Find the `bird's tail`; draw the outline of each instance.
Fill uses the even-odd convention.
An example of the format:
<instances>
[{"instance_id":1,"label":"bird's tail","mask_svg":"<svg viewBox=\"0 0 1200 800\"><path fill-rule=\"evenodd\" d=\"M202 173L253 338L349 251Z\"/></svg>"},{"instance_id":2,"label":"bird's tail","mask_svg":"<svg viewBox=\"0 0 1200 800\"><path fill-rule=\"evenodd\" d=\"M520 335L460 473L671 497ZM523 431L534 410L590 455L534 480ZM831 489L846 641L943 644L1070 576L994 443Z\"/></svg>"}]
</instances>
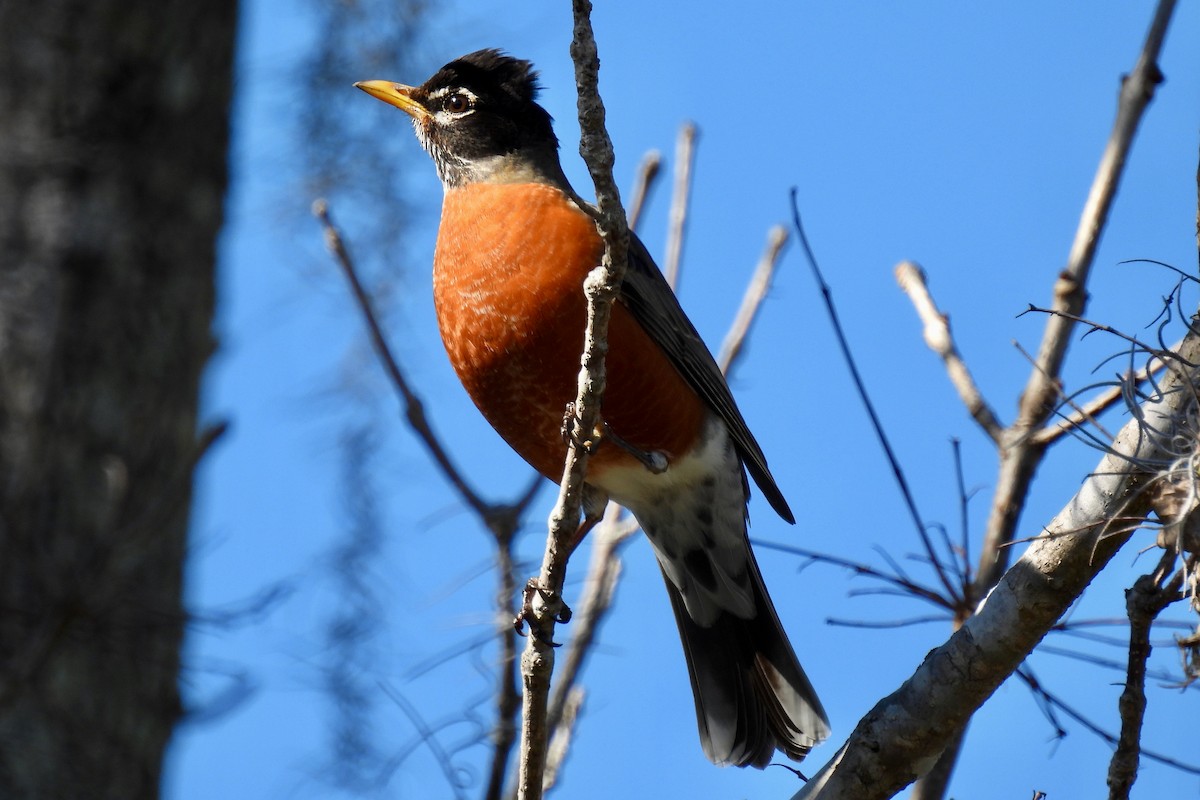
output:
<instances>
[{"instance_id":1,"label":"bird's tail","mask_svg":"<svg viewBox=\"0 0 1200 800\"><path fill-rule=\"evenodd\" d=\"M718 765L766 767L777 748L794 761L801 761L813 746L828 737L830 730L827 717L784 632L754 559L750 554L750 576L755 596L756 615L748 620L722 611L711 626L700 626L689 615L679 591L669 579L665 580L679 629L694 694L701 743L708 758Z\"/></svg>"}]
</instances>

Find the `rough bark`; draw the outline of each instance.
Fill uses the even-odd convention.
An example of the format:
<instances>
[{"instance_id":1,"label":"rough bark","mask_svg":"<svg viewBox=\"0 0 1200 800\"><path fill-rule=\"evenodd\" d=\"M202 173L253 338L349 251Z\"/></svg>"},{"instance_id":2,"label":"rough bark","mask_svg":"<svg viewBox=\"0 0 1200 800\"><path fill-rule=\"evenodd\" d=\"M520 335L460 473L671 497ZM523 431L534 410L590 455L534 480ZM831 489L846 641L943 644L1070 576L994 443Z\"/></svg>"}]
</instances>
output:
<instances>
[{"instance_id":1,"label":"rough bark","mask_svg":"<svg viewBox=\"0 0 1200 800\"><path fill-rule=\"evenodd\" d=\"M225 189L228 120L236 7L233 0L132 4L119 0L8 0L0 5L0 786L0 797L157 797L163 751L180 711L177 683L182 633L181 582L193 465L200 452L196 430L200 375L211 349L215 246Z\"/></svg>"}]
</instances>

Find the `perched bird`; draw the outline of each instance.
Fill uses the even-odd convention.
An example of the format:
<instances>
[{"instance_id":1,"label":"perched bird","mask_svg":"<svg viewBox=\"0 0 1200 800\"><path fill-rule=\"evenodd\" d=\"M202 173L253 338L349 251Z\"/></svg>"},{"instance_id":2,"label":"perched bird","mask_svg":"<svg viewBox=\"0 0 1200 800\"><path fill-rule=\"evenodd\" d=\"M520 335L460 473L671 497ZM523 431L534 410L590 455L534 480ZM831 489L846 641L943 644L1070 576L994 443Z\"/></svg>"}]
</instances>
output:
<instances>
[{"instance_id":1,"label":"perched bird","mask_svg":"<svg viewBox=\"0 0 1200 800\"><path fill-rule=\"evenodd\" d=\"M829 733L828 719L788 640L767 592L747 538L748 471L776 512L790 523L795 521L717 365L640 240L631 235L628 270L610 321L606 388L600 413L614 443L603 439L588 464L587 484L628 508L647 534L662 570L679 629L693 689L701 742L707 757L717 764L765 767L777 749L798 761ZM567 449L561 430L565 407L575 398L586 313L583 279L602 260L603 244L591 215L562 172L551 116L535 101L540 88L531 64L489 48L455 59L418 87L373 80L355 86L410 115L418 139L433 160L445 191L434 259L434 298L441 336L455 371L484 417L519 455L552 481L560 479ZM665 469L651 471L638 454L665 459Z\"/></svg>"}]
</instances>

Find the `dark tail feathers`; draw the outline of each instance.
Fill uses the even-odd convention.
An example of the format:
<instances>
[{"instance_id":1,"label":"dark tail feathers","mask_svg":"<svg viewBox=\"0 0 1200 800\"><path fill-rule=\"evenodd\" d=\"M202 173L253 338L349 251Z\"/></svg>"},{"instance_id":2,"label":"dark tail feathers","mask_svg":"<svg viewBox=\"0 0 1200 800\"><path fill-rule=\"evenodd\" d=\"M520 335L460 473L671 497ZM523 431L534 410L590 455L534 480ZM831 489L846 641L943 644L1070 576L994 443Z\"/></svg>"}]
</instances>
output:
<instances>
[{"instance_id":1,"label":"dark tail feathers","mask_svg":"<svg viewBox=\"0 0 1200 800\"><path fill-rule=\"evenodd\" d=\"M794 761L801 761L813 746L828 737L830 730L827 717L789 642L751 556L752 575L758 612L754 619L743 619L725 612L711 627L700 627L689 616L678 590L666 579L667 588L676 617L694 694L700 738L707 758L719 765L766 767L778 748Z\"/></svg>"}]
</instances>

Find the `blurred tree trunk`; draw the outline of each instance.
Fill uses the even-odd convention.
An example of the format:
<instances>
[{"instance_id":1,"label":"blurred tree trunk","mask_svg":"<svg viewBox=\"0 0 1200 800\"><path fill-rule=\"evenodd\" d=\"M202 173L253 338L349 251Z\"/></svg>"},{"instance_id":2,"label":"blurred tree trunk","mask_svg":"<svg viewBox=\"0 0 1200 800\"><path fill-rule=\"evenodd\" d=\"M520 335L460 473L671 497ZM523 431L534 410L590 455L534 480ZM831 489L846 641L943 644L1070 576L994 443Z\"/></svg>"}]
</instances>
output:
<instances>
[{"instance_id":1,"label":"blurred tree trunk","mask_svg":"<svg viewBox=\"0 0 1200 800\"><path fill-rule=\"evenodd\" d=\"M6 798L157 797L163 752L180 711L177 683L184 618L180 596L193 467L199 455L196 426L200 376L212 346L215 240L222 220L236 8L234 1L131 3L121 0L3 0L0 4L0 795Z\"/></svg>"}]
</instances>

